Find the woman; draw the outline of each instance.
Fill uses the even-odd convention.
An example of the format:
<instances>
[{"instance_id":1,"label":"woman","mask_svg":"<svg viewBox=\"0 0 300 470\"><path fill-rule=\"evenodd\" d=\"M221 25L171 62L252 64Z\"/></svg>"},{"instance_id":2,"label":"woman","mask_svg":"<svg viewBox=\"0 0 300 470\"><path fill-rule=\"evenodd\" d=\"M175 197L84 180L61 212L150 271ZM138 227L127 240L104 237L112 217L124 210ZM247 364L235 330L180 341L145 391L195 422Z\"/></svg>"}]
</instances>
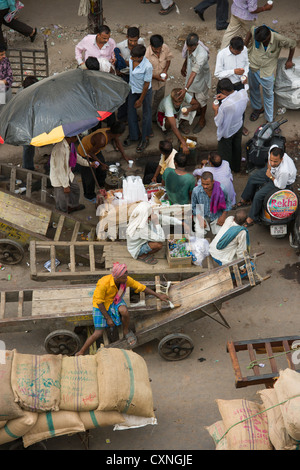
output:
<instances>
[{"instance_id":1,"label":"woman","mask_svg":"<svg viewBox=\"0 0 300 470\"><path fill-rule=\"evenodd\" d=\"M10 22L6 22L5 18L7 14L16 10L16 0L0 0L0 45L4 45L5 43L2 31L2 23L9 28L14 30L27 37L30 37L31 42L34 42L37 32L37 28L33 28L13 18Z\"/></svg>"}]
</instances>

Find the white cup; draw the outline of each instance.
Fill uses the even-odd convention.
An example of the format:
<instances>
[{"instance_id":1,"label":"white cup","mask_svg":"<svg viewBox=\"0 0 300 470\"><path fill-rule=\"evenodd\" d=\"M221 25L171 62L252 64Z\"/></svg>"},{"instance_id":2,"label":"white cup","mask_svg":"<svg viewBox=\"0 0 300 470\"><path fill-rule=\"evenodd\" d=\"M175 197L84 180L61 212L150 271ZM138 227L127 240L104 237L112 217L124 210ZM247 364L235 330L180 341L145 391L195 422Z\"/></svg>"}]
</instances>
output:
<instances>
[{"instance_id":1,"label":"white cup","mask_svg":"<svg viewBox=\"0 0 300 470\"><path fill-rule=\"evenodd\" d=\"M218 105L219 105L219 100L215 99L213 103L215 106Z\"/></svg>"},{"instance_id":2,"label":"white cup","mask_svg":"<svg viewBox=\"0 0 300 470\"><path fill-rule=\"evenodd\" d=\"M163 80L164 79L167 77L167 74L165 73L161 73L160 76Z\"/></svg>"},{"instance_id":3,"label":"white cup","mask_svg":"<svg viewBox=\"0 0 300 470\"><path fill-rule=\"evenodd\" d=\"M129 168L132 168L133 164L133 160L129 160L128 162Z\"/></svg>"},{"instance_id":4,"label":"white cup","mask_svg":"<svg viewBox=\"0 0 300 470\"><path fill-rule=\"evenodd\" d=\"M269 0L267 1L268 5L272 5L273 3L273 1L271 0Z\"/></svg>"},{"instance_id":5,"label":"white cup","mask_svg":"<svg viewBox=\"0 0 300 470\"><path fill-rule=\"evenodd\" d=\"M242 75L241 78L242 83L246 81L247 77L244 75Z\"/></svg>"},{"instance_id":6,"label":"white cup","mask_svg":"<svg viewBox=\"0 0 300 470\"><path fill-rule=\"evenodd\" d=\"M185 107L183 107L181 111L183 112L181 113L186 113L187 112L187 108Z\"/></svg>"}]
</instances>

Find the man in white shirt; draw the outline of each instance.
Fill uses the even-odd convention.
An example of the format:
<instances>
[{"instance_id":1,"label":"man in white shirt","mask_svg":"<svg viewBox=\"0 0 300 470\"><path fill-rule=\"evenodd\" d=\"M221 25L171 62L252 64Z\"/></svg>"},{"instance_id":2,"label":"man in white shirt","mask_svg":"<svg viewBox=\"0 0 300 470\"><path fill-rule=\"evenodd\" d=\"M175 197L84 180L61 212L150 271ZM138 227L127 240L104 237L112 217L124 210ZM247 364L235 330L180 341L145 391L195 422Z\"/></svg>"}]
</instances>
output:
<instances>
[{"instance_id":1,"label":"man in white shirt","mask_svg":"<svg viewBox=\"0 0 300 470\"><path fill-rule=\"evenodd\" d=\"M74 174L72 171L72 163L70 157L71 152L75 152L74 157L78 164L85 166L89 165L88 161L77 154L74 143L77 141L77 137L66 137L60 142L54 145L51 153L50 164L50 178L51 184L54 188L54 196L56 203L56 209L65 212L72 212L84 209L85 205L79 204L80 194L80 189L78 184L74 180ZM74 160L74 166L76 163Z\"/></svg>"},{"instance_id":2,"label":"man in white shirt","mask_svg":"<svg viewBox=\"0 0 300 470\"><path fill-rule=\"evenodd\" d=\"M233 172L239 172L240 170L242 150L242 144L243 116L247 106L248 98L246 90L247 87L238 91L234 90L233 84L227 77L218 82L217 88L221 92L217 95L217 99L222 101L221 105L213 104L213 110L215 114L215 123L217 127L218 153L223 159L228 161Z\"/></svg>"},{"instance_id":3,"label":"man in white shirt","mask_svg":"<svg viewBox=\"0 0 300 470\"><path fill-rule=\"evenodd\" d=\"M273 190L280 189L284 189L291 185L295 182L297 174L297 169L292 159L280 148L275 145L270 147L268 161L266 167L251 174L244 190L241 196L241 201L236 205L239 207L248 205L252 202L250 211L246 221L245 226L250 226L259 221L262 206L265 196Z\"/></svg>"},{"instance_id":4,"label":"man in white shirt","mask_svg":"<svg viewBox=\"0 0 300 470\"><path fill-rule=\"evenodd\" d=\"M220 266L231 262L234 258L238 259L243 257L244 252L249 248L249 239L248 230L242 225L246 222L247 214L245 210L239 209L234 216L227 217L223 225L210 244L209 251L212 257Z\"/></svg>"}]
</instances>

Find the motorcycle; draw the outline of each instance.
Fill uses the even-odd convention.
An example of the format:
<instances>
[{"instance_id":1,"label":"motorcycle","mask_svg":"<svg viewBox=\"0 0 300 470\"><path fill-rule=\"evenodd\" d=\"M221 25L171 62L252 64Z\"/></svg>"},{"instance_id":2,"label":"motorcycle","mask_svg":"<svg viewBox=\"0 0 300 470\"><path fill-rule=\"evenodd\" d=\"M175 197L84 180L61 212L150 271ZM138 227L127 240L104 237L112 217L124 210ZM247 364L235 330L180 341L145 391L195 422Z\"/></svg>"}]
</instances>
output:
<instances>
[{"instance_id":1,"label":"motorcycle","mask_svg":"<svg viewBox=\"0 0 300 470\"><path fill-rule=\"evenodd\" d=\"M289 237L296 240L295 236L290 235L295 230L295 221L299 203L297 194L293 190L292 186L283 190L273 189L266 196L263 202L260 216L260 220L262 224L270 227L270 235L276 238L284 238L289 232ZM269 150L271 146L275 145L285 150L286 139L280 135L280 126L288 120L282 120L266 124L259 127L256 131L252 139L249 140L246 145L247 165L248 172L250 173L256 169L263 168L266 164L268 160ZM298 234L299 232L299 223L298 225Z\"/></svg>"}]
</instances>

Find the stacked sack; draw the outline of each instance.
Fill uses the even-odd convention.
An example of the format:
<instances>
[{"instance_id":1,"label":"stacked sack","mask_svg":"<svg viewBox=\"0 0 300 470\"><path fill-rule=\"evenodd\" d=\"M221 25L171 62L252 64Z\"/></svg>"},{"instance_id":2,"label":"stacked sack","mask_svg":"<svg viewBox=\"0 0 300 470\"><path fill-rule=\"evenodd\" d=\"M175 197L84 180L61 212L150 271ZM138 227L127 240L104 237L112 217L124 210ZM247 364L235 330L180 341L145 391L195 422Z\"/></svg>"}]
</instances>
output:
<instances>
[{"instance_id":1,"label":"stacked sack","mask_svg":"<svg viewBox=\"0 0 300 470\"><path fill-rule=\"evenodd\" d=\"M232 400L216 400L222 419L206 428L213 439L217 450L299 450L300 446L300 373L290 369L286 369L279 372L279 378L274 382L274 387L257 392L263 402L262 404L242 399Z\"/></svg>"},{"instance_id":2,"label":"stacked sack","mask_svg":"<svg viewBox=\"0 0 300 470\"><path fill-rule=\"evenodd\" d=\"M0 364L1 389L0 398L0 445L22 437L24 448L35 443L52 437L81 432L98 427L113 426L117 429L126 429L156 423L153 407L153 401L147 367L143 358L132 351L102 347L95 355L69 357L60 355L41 355L20 354L15 350L6 352L6 364Z\"/></svg>"}]
</instances>

